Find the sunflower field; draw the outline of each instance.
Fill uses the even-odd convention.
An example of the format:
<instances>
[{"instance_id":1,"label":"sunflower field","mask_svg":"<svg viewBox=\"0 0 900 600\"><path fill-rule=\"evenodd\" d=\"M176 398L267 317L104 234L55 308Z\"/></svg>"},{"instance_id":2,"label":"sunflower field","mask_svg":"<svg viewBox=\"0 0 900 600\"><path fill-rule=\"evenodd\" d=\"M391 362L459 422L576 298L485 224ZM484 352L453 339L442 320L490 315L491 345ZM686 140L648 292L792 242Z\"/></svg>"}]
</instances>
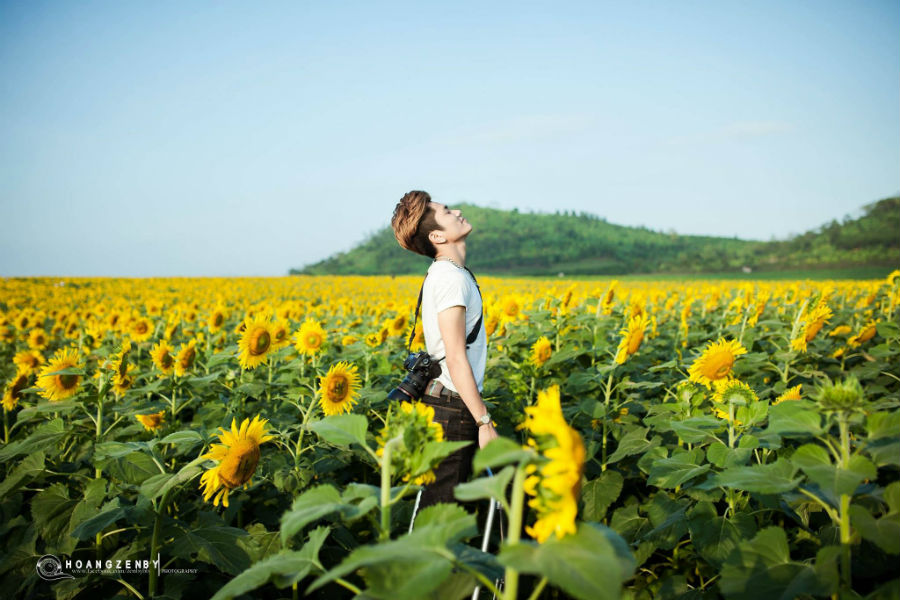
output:
<instances>
[{"instance_id":1,"label":"sunflower field","mask_svg":"<svg viewBox=\"0 0 900 600\"><path fill-rule=\"evenodd\" d=\"M461 443L443 441L441 424L423 404L390 402L386 395L400 380L420 277L303 277L254 279L0 279L0 389L3 393L0 577L4 598L466 598L480 585L482 597L521 598L900 598L900 537L900 270L883 281L722 282L516 280L481 277L489 355L483 396L502 436L474 456L475 479L456 488L457 503L424 508L410 525L416 491L433 477L433 468ZM488 552L480 550L484 515L491 497L499 504L504 537L496 527ZM412 350L424 347L419 327Z\"/></svg>"}]
</instances>

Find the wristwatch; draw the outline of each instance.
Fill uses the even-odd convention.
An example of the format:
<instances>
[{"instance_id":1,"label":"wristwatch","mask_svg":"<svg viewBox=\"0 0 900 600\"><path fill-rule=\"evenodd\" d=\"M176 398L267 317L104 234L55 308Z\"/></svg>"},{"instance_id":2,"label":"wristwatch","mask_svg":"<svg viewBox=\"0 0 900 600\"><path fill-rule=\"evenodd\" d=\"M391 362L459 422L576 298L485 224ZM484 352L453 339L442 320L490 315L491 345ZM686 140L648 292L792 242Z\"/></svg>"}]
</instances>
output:
<instances>
[{"instance_id":1,"label":"wristwatch","mask_svg":"<svg viewBox=\"0 0 900 600\"><path fill-rule=\"evenodd\" d=\"M490 424L491 422L491 416L489 413L485 413L483 416L476 420L479 422L479 427Z\"/></svg>"}]
</instances>

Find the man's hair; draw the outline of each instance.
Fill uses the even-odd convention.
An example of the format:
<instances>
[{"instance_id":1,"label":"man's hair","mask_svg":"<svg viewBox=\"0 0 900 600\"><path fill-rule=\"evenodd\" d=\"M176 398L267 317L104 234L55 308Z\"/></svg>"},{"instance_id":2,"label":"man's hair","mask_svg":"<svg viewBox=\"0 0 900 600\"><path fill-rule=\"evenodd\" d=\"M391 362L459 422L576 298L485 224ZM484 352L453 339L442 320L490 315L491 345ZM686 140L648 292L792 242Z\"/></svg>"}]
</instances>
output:
<instances>
[{"instance_id":1,"label":"man's hair","mask_svg":"<svg viewBox=\"0 0 900 600\"><path fill-rule=\"evenodd\" d=\"M429 206L431 198L427 192L415 190L405 194L395 208L391 222L395 237L402 247L413 252L433 258L436 256L436 249L428 237L430 231L442 229L436 222L434 209Z\"/></svg>"}]
</instances>

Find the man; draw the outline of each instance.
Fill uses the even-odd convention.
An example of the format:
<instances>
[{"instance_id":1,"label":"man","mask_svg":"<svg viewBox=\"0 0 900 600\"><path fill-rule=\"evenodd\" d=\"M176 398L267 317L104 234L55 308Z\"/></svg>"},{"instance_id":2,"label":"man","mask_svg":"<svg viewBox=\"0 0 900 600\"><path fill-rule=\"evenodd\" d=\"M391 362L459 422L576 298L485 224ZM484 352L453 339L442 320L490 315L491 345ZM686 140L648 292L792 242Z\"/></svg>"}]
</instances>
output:
<instances>
[{"instance_id":1,"label":"man","mask_svg":"<svg viewBox=\"0 0 900 600\"><path fill-rule=\"evenodd\" d=\"M482 447L498 436L481 396L486 362L486 333L482 326L475 340L467 347L466 338L480 323L483 307L480 293L473 275L466 268L466 240L472 229L471 224L456 210L432 201L430 195L423 191L411 191L402 198L395 208L391 224L396 238L403 248L434 259L428 270L423 289L422 320L426 349L433 358L446 357L441 362L441 375L428 383L422 401L434 407L436 420L443 428L445 441L478 441L478 447ZM453 486L468 480L471 474L471 464L476 448L474 443L445 458L435 471L435 481L424 488L419 508L439 502L454 502Z\"/></svg>"}]
</instances>

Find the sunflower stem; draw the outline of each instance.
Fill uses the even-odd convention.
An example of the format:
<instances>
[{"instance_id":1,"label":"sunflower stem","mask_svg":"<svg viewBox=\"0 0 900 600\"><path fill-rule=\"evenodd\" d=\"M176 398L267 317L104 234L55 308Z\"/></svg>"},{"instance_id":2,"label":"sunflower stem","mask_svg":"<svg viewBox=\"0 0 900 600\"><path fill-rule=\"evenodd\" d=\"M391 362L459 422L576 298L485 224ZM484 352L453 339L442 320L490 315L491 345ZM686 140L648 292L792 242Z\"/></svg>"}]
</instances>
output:
<instances>
[{"instance_id":1,"label":"sunflower stem","mask_svg":"<svg viewBox=\"0 0 900 600\"><path fill-rule=\"evenodd\" d=\"M517 467L513 483L509 521L508 545L512 547L518 544L522 525L524 501L524 484L526 463L522 462ZM504 600L516 600L518 588L518 571L508 566L505 571L505 581Z\"/></svg>"},{"instance_id":2,"label":"sunflower stem","mask_svg":"<svg viewBox=\"0 0 900 600\"><path fill-rule=\"evenodd\" d=\"M390 439L384 446L383 453L381 460L381 488L380 492L381 506L381 522L380 541L388 541L390 538L390 518L391 512L390 508L391 470L392 453L395 445L403 440L401 436Z\"/></svg>"},{"instance_id":3,"label":"sunflower stem","mask_svg":"<svg viewBox=\"0 0 900 600\"><path fill-rule=\"evenodd\" d=\"M7 412L4 408L3 413L4 435L4 444L9 444L9 434L8 417Z\"/></svg>"},{"instance_id":4,"label":"sunflower stem","mask_svg":"<svg viewBox=\"0 0 900 600\"><path fill-rule=\"evenodd\" d=\"M162 522L162 518L170 498L170 495L175 488L173 485L163 496L157 508L151 540L150 555L152 561L156 556L158 561L159 538ZM148 598L154 598L156 595L158 574L156 569L152 564L149 572L148 593Z\"/></svg>"},{"instance_id":5,"label":"sunflower stem","mask_svg":"<svg viewBox=\"0 0 900 600\"><path fill-rule=\"evenodd\" d=\"M601 443L601 471L604 472L607 467L607 445L608 423L608 417L610 398L611 400L613 372L611 371L606 383L604 404L605 406L603 422L603 431Z\"/></svg>"}]
</instances>

